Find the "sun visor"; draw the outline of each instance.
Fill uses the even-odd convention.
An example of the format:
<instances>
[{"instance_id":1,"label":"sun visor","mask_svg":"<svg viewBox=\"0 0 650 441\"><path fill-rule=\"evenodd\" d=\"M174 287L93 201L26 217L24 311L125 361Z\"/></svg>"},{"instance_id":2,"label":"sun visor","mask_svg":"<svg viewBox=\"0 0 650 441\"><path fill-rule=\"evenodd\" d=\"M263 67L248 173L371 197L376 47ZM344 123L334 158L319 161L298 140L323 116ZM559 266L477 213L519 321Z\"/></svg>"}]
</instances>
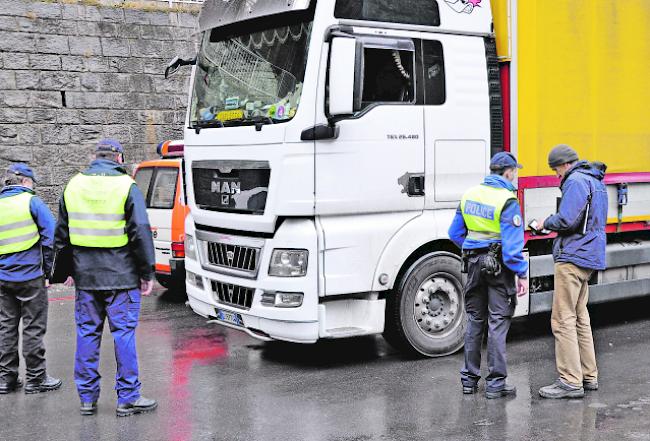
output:
<instances>
[{"instance_id":1,"label":"sun visor","mask_svg":"<svg viewBox=\"0 0 650 441\"><path fill-rule=\"evenodd\" d=\"M206 0L202 8L199 18L199 30L202 32L214 28L223 26L237 22L276 14L284 12L307 10L312 0Z\"/></svg>"}]
</instances>

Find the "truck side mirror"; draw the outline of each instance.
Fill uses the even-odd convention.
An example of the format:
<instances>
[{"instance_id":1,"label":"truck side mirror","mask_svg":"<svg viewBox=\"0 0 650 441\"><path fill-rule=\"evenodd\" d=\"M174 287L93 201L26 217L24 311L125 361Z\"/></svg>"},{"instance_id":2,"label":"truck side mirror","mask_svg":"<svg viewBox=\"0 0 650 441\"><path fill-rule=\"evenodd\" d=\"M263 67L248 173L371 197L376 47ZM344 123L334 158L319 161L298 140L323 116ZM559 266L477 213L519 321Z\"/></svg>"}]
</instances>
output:
<instances>
[{"instance_id":1,"label":"truck side mirror","mask_svg":"<svg viewBox=\"0 0 650 441\"><path fill-rule=\"evenodd\" d=\"M359 75L361 60L357 56L358 45L356 39L352 38L348 38L334 37L331 42L329 65L329 117L350 115L355 112L356 93L355 86L355 80Z\"/></svg>"},{"instance_id":2,"label":"truck side mirror","mask_svg":"<svg viewBox=\"0 0 650 441\"><path fill-rule=\"evenodd\" d=\"M175 58L171 60L165 70L164 76L165 80L178 71L181 66L191 65L195 65L197 59L196 57L190 60L180 59L179 57L175 57Z\"/></svg>"}]
</instances>

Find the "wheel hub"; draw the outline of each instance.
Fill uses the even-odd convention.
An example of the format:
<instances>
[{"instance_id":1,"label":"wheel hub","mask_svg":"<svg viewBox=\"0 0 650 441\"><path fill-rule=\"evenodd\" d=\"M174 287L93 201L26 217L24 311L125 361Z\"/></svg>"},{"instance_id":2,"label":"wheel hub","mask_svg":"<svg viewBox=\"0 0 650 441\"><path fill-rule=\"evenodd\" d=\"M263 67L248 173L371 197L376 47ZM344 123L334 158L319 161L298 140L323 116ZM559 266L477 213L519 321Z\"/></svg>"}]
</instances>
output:
<instances>
[{"instance_id":1,"label":"wheel hub","mask_svg":"<svg viewBox=\"0 0 650 441\"><path fill-rule=\"evenodd\" d=\"M441 277L433 277L423 282L416 295L414 301L414 317L419 327L424 334L439 336L451 327L455 320L461 315L459 298L459 293L455 285L450 281Z\"/></svg>"}]
</instances>

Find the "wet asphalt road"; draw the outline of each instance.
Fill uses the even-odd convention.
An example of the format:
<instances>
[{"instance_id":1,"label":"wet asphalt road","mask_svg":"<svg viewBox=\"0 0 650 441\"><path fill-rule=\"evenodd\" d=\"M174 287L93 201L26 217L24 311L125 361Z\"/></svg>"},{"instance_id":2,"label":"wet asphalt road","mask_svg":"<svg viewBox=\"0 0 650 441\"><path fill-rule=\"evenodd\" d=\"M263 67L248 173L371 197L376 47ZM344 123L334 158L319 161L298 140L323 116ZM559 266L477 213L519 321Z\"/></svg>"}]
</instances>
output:
<instances>
[{"instance_id":1,"label":"wet asphalt road","mask_svg":"<svg viewBox=\"0 0 650 441\"><path fill-rule=\"evenodd\" d=\"M553 340L546 315L515 322L509 341L510 380L518 387L518 397L487 401L482 394L471 396L461 395L458 375L462 354L431 360L404 359L379 337L327 342L309 346L259 342L244 334L208 324L183 304L173 302L160 290L143 302L138 338L143 394L158 399L160 408L154 413L125 418L115 418L114 363L111 337L106 328L101 362L102 392L97 416L83 417L78 414L78 401L71 373L74 353L73 292L57 287L50 292L50 314L47 344L48 371L65 381L60 391L37 395L12 394L0 396L0 440L331 440L335 441L404 440L650 440L650 299L601 306L591 310L600 372L601 391L589 393L584 400L542 401L537 395L538 388L554 380Z\"/></svg>"}]
</instances>

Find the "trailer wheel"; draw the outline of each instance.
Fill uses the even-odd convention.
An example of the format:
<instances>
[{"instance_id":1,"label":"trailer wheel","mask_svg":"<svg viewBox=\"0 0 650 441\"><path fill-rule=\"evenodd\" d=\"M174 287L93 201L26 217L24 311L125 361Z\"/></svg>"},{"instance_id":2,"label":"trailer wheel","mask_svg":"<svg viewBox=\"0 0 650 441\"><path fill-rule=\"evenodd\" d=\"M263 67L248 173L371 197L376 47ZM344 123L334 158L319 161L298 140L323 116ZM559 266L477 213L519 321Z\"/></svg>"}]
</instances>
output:
<instances>
[{"instance_id":1,"label":"trailer wheel","mask_svg":"<svg viewBox=\"0 0 650 441\"><path fill-rule=\"evenodd\" d=\"M463 346L466 322L463 293L460 258L453 254L445 252L436 252L424 256L411 265L387 299L385 332L384 336L389 343L398 349L410 355L432 357L448 355L457 351Z\"/></svg>"}]
</instances>

